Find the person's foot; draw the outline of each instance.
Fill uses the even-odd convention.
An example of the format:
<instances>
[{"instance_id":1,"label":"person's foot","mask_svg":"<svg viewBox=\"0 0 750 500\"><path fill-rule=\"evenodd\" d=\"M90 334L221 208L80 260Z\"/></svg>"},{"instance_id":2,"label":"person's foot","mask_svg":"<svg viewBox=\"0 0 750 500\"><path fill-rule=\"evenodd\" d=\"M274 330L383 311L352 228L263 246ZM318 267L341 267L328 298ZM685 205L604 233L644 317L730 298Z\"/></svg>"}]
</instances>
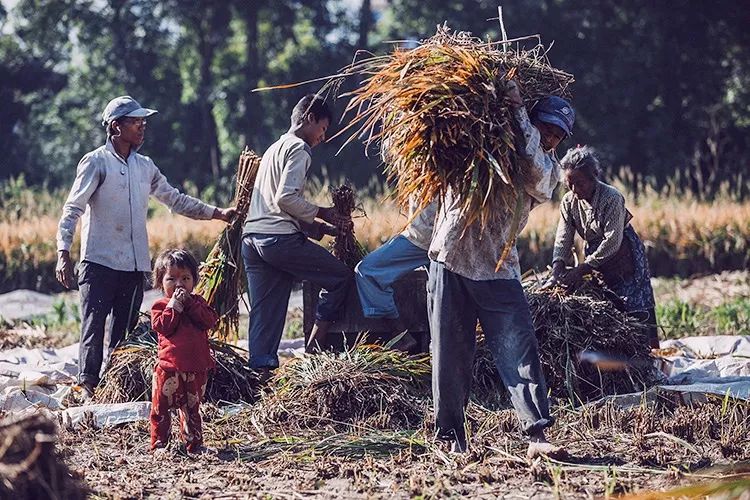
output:
<instances>
[{"instance_id":1,"label":"person's foot","mask_svg":"<svg viewBox=\"0 0 750 500\"><path fill-rule=\"evenodd\" d=\"M529 445L527 451L527 458L531 460L538 457L546 457L554 459L561 459L567 456L565 450L548 442L543 432L540 431L529 436Z\"/></svg>"}]
</instances>

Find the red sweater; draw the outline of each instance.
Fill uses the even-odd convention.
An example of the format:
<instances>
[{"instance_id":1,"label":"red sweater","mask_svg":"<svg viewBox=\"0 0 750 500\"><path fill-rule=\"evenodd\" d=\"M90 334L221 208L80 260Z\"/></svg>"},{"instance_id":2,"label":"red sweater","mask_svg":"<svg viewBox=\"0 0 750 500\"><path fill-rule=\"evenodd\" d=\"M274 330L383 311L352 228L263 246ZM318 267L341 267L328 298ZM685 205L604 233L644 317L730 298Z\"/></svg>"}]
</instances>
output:
<instances>
[{"instance_id":1,"label":"red sweater","mask_svg":"<svg viewBox=\"0 0 750 500\"><path fill-rule=\"evenodd\" d=\"M158 350L159 366L166 371L201 372L212 368L216 365L208 343L208 330L214 327L218 320L218 315L207 303L203 298L191 293L190 300L185 303L183 313L167 306L170 300L166 297L160 299L153 304L151 312L152 324L153 329L158 333Z\"/></svg>"}]
</instances>

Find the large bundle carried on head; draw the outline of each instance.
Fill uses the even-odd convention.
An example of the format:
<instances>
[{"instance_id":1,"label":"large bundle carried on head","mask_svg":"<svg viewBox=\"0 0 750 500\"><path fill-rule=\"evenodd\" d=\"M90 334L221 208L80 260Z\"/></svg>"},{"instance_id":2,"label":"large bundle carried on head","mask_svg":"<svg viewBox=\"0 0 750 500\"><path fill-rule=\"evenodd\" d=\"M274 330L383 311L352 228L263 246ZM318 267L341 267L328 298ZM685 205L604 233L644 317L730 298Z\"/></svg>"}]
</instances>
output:
<instances>
[{"instance_id":1,"label":"large bundle carried on head","mask_svg":"<svg viewBox=\"0 0 750 500\"><path fill-rule=\"evenodd\" d=\"M445 26L439 26L436 34L412 49L396 49L392 54L363 58L345 69L341 74L365 76L363 83L351 93L347 111L355 114L341 133L354 130L348 142L360 136L368 146L380 141L389 179L395 182L397 199L403 207L407 207L410 197L415 196L422 208L450 186L462 196L468 224L478 218L484 223L499 202L512 210L520 192L519 187L529 175L525 163L517 153L515 122L505 98L507 82L515 79L528 110L541 98L551 95L568 97L573 76L551 67L541 44L532 50L510 50L510 42L490 43L473 37L468 33L455 33Z\"/></svg>"},{"instance_id":2,"label":"large bundle carried on head","mask_svg":"<svg viewBox=\"0 0 750 500\"><path fill-rule=\"evenodd\" d=\"M237 212L233 220L222 232L200 269L200 279L195 288L195 293L200 294L219 315L219 322L212 332L221 340L229 340L238 338L239 320L239 297L242 292L242 277L244 273L241 254L242 227L249 208L254 184L260 165L261 158L246 146L239 158L234 202Z\"/></svg>"}]
</instances>

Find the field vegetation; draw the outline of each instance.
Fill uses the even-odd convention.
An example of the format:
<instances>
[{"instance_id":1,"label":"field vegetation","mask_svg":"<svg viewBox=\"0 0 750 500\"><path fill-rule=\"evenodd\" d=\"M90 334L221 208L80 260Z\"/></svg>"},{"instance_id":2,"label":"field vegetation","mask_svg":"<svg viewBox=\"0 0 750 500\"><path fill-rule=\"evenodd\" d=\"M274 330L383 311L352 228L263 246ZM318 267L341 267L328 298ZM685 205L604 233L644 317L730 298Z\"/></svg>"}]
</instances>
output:
<instances>
[{"instance_id":1,"label":"field vegetation","mask_svg":"<svg viewBox=\"0 0 750 500\"><path fill-rule=\"evenodd\" d=\"M653 276L687 276L747 268L750 261L750 202L739 199L728 187L710 201L667 186L659 190L642 184L637 192L620 175L614 183L626 193L628 207L634 216L632 224L644 240ZM56 258L55 235L58 221L67 192L62 188L53 190L27 186L22 177L0 184L0 293L23 287L43 291L61 291L53 278ZM151 201L148 229L152 255L167 247L185 247L204 259L224 225L218 221L194 221L171 213L155 201ZM359 190L358 197L363 215L355 218L355 235L366 250L373 250L402 229L407 221L382 183L375 179ZM555 230L559 216L557 202L551 202L534 209L518 243L523 272L530 269L543 270L550 262ZM309 195L319 203L330 203L329 186L342 184L339 180L332 181L327 178L309 183ZM200 192L189 184L183 187L188 193L222 204L228 201L213 189ZM79 235L72 251L75 258L79 251ZM565 188L558 188L557 199L561 196Z\"/></svg>"}]
</instances>

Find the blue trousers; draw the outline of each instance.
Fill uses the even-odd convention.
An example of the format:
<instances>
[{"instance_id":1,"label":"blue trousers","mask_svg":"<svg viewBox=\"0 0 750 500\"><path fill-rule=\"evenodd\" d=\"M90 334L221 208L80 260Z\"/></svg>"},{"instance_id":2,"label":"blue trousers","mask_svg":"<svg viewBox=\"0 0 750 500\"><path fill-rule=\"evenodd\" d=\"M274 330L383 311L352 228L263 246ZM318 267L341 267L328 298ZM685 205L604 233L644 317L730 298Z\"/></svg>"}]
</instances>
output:
<instances>
[{"instance_id":1,"label":"blue trousers","mask_svg":"<svg viewBox=\"0 0 750 500\"><path fill-rule=\"evenodd\" d=\"M370 318L382 318L395 319L400 316L393 297L393 283L408 273L422 266L429 266L430 262L426 251L413 244L404 235L399 235L365 257L355 268L355 275L358 292L364 316Z\"/></svg>"},{"instance_id":2,"label":"blue trousers","mask_svg":"<svg viewBox=\"0 0 750 500\"><path fill-rule=\"evenodd\" d=\"M551 425L546 385L541 366L530 310L520 283L515 279L474 281L447 270L443 264L433 261L430 268L428 285L430 330L432 335L432 381L436 426L439 437L465 442L464 411L469 400L476 340L476 321L479 320L502 381L507 388L524 432L531 433Z\"/></svg>"},{"instance_id":3,"label":"blue trousers","mask_svg":"<svg viewBox=\"0 0 750 500\"><path fill-rule=\"evenodd\" d=\"M316 320L331 321L338 319L352 281L352 271L323 247L308 240L302 232L291 234L250 234L243 236L242 253L247 279L250 302L249 335L250 368L275 368L279 365L277 353L284 327L289 300L294 282L307 280L322 288L316 313Z\"/></svg>"}]
</instances>

